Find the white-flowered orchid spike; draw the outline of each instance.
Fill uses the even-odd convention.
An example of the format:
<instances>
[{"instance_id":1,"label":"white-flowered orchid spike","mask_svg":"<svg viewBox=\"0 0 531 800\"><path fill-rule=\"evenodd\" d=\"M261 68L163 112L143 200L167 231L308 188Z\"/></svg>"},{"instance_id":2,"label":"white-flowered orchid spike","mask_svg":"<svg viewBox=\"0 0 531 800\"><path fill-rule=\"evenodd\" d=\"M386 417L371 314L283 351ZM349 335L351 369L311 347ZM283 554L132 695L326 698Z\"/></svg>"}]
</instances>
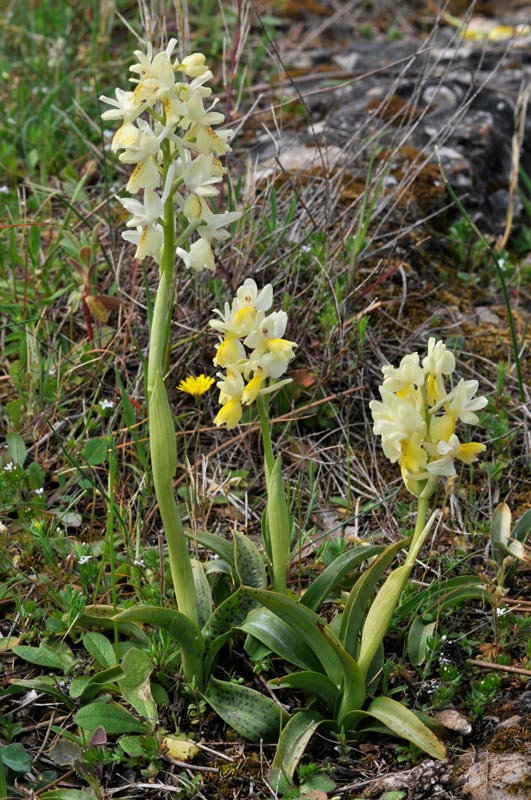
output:
<instances>
[{"instance_id":1,"label":"white-flowered orchid spike","mask_svg":"<svg viewBox=\"0 0 531 800\"><path fill-rule=\"evenodd\" d=\"M455 460L471 465L486 446L476 442L461 442L455 430L458 421L468 424L477 424L479 420L475 412L485 407L488 399L476 396L479 382L460 380L454 388L446 385L456 366L455 355L441 342L430 337L427 356L421 362L418 353L412 353L404 357L397 368L387 365L382 368L384 379L380 389L381 401L371 401L370 406L374 423L374 433L380 437L385 455L390 461L399 465L404 482L409 491L423 498L433 493L441 476L452 477L456 475Z\"/></svg>"},{"instance_id":2,"label":"white-flowered orchid spike","mask_svg":"<svg viewBox=\"0 0 531 800\"><path fill-rule=\"evenodd\" d=\"M273 291L270 283L259 290L254 279L246 279L238 289L231 304L225 302L224 311L214 310L218 318L212 319L208 324L221 335L214 359L214 364L227 370L226 375L220 374L221 381L217 384L220 391L219 401L222 407L215 420L216 425L226 424L229 429L235 427L241 419L244 405L250 405L261 395L269 394L291 379L276 382L286 371L295 354L296 343L281 338L285 331L288 319L284 311L273 312L266 317L265 313L273 304Z\"/></svg>"},{"instance_id":3,"label":"white-flowered orchid spike","mask_svg":"<svg viewBox=\"0 0 531 800\"><path fill-rule=\"evenodd\" d=\"M133 167L125 190L134 195L144 192L143 200L123 199L122 204L132 215L126 226L137 230L126 231L123 238L137 245L135 256L141 258L150 255L158 259L160 234L168 229L168 214L173 206L176 214L182 215L184 235L169 236L175 252L188 268L198 270L215 270L215 259L211 243L231 238L227 227L241 216L238 212L219 212L210 207L212 198L218 197L220 186L226 171L218 157L230 151L231 131L214 131L216 127L224 122L224 114L217 110L218 98L212 98L212 89L208 84L213 76L202 53L192 53L181 61L173 56L177 41L173 38L165 49L155 52L150 42L135 52L136 61L130 68L133 90L115 89L115 98L101 96L102 102L110 106L101 116L106 120L117 120L121 123L112 140L112 150L119 153L120 161ZM159 188L164 209L155 208L155 203L160 205ZM170 197L173 204L169 207L166 202Z\"/></svg>"}]
</instances>

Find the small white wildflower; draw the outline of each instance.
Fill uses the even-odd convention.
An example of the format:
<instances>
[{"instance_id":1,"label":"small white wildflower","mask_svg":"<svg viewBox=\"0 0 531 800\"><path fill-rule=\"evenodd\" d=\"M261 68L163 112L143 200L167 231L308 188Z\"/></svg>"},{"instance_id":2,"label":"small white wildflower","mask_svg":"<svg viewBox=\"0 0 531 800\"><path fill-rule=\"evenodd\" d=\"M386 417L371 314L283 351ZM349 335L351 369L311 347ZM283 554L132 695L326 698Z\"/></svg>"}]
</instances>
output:
<instances>
[{"instance_id":1,"label":"small white wildflower","mask_svg":"<svg viewBox=\"0 0 531 800\"><path fill-rule=\"evenodd\" d=\"M12 462L7 462L3 467L4 471L9 472L14 471L15 467L14 463Z\"/></svg>"},{"instance_id":2,"label":"small white wildflower","mask_svg":"<svg viewBox=\"0 0 531 800\"><path fill-rule=\"evenodd\" d=\"M78 561L80 565L83 565L89 562L93 557L92 555L82 555L84 556L80 556Z\"/></svg>"},{"instance_id":3,"label":"small white wildflower","mask_svg":"<svg viewBox=\"0 0 531 800\"><path fill-rule=\"evenodd\" d=\"M100 409L103 410L110 409L114 408L115 403L111 400L104 398L99 403Z\"/></svg>"}]
</instances>

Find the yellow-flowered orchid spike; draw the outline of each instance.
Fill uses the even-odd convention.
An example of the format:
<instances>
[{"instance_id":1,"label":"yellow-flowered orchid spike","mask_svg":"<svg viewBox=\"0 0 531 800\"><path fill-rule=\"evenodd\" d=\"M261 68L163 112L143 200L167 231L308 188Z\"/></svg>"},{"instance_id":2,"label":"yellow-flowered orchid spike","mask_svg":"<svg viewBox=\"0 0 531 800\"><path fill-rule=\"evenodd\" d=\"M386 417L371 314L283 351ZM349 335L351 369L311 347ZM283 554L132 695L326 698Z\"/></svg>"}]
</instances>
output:
<instances>
[{"instance_id":1,"label":"yellow-flowered orchid spike","mask_svg":"<svg viewBox=\"0 0 531 800\"><path fill-rule=\"evenodd\" d=\"M214 310L218 317L210 320L209 325L222 336L214 358L214 364L227 370L226 376L220 375L223 380L218 383L220 390L219 402L223 407L216 417L216 424L226 423L228 427L234 427L236 417L241 416L241 404L250 405L260 396L269 394L291 380L287 379L275 383L286 371L295 354L296 343L282 338L287 325L288 318L286 312L282 311L266 314L273 302L273 288L269 283L259 291L254 279L246 279L238 289L231 303L225 303L223 311Z\"/></svg>"},{"instance_id":2,"label":"yellow-flowered orchid spike","mask_svg":"<svg viewBox=\"0 0 531 800\"><path fill-rule=\"evenodd\" d=\"M382 368L384 380L380 389L381 401L371 401L370 406L374 422L374 432L381 437L384 453L393 463L398 462L406 488L425 501L436 488L441 476L452 477L456 475L455 460L470 464L477 460L478 455L485 450L485 446L475 442L461 443L456 433L457 421L475 425L479 420L475 412L483 408L488 401L483 397L475 397L479 382L460 380L453 389L446 385L456 367L455 355L442 342L430 337L427 356L421 362L417 352L404 357L397 368L387 365Z\"/></svg>"}]
</instances>

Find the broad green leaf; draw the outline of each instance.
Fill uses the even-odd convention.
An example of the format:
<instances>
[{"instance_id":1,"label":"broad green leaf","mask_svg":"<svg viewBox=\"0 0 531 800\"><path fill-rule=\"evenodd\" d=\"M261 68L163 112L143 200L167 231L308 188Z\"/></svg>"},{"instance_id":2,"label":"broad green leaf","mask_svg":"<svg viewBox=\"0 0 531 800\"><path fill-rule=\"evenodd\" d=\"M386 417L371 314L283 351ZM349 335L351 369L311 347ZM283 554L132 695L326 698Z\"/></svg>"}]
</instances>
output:
<instances>
[{"instance_id":1,"label":"broad green leaf","mask_svg":"<svg viewBox=\"0 0 531 800\"><path fill-rule=\"evenodd\" d=\"M366 676L373 658L389 627L393 613L398 603L411 572L411 565L404 564L391 572L373 601L368 611L363 628L358 661L359 668L364 676Z\"/></svg>"},{"instance_id":2,"label":"broad green leaf","mask_svg":"<svg viewBox=\"0 0 531 800\"><path fill-rule=\"evenodd\" d=\"M13 652L20 657L33 664L44 667L54 669L58 669L67 674L71 672L77 663L77 660L72 651L65 642L48 639L44 641L37 647L21 645L12 648Z\"/></svg>"},{"instance_id":3,"label":"broad green leaf","mask_svg":"<svg viewBox=\"0 0 531 800\"><path fill-rule=\"evenodd\" d=\"M266 587L267 581L264 556L258 549L254 543L244 534L236 530L233 532L234 542L234 560L237 573L241 583L250 587L260 589Z\"/></svg>"},{"instance_id":4,"label":"broad green leaf","mask_svg":"<svg viewBox=\"0 0 531 800\"><path fill-rule=\"evenodd\" d=\"M196 658L200 664L203 651L203 640L199 629L182 613L173 609L167 609L155 606L136 606L117 613L113 618L116 622L131 622L149 624L156 628L161 628L165 630L178 642L182 649L186 649L189 655Z\"/></svg>"},{"instance_id":5,"label":"broad green leaf","mask_svg":"<svg viewBox=\"0 0 531 800\"><path fill-rule=\"evenodd\" d=\"M421 665L425 661L427 653L428 641L433 635L436 625L435 621L427 623L424 622L422 617L416 617L411 625L408 633L407 648L408 657L412 665L417 666Z\"/></svg>"},{"instance_id":6,"label":"broad green leaf","mask_svg":"<svg viewBox=\"0 0 531 800\"><path fill-rule=\"evenodd\" d=\"M369 706L366 713L381 722L396 735L411 742L429 755L440 760L444 760L446 756L446 750L443 744L427 726L410 710L398 702L388 697L377 697Z\"/></svg>"},{"instance_id":7,"label":"broad green leaf","mask_svg":"<svg viewBox=\"0 0 531 800\"><path fill-rule=\"evenodd\" d=\"M136 736L132 735L121 736L117 744L130 756L134 758L145 758L147 755L145 741L145 737L140 735Z\"/></svg>"},{"instance_id":8,"label":"broad green leaf","mask_svg":"<svg viewBox=\"0 0 531 800\"><path fill-rule=\"evenodd\" d=\"M41 677L33 679L11 679L11 684L27 689L50 695L52 697L69 708L72 708L74 704L64 690L58 686L56 681L50 676L45 675Z\"/></svg>"},{"instance_id":9,"label":"broad green leaf","mask_svg":"<svg viewBox=\"0 0 531 800\"><path fill-rule=\"evenodd\" d=\"M191 559L192 570L196 595L197 598L199 625L201 629L212 614L213 604L212 594L209 582L206 576L203 564L196 559Z\"/></svg>"},{"instance_id":10,"label":"broad green leaf","mask_svg":"<svg viewBox=\"0 0 531 800\"><path fill-rule=\"evenodd\" d=\"M118 682L120 689L125 700L132 705L139 714L153 722L157 717L157 708L152 695L150 685L150 680L153 667L151 660L145 651L135 648L131 648L122 659L121 665L124 675Z\"/></svg>"},{"instance_id":11,"label":"broad green leaf","mask_svg":"<svg viewBox=\"0 0 531 800\"><path fill-rule=\"evenodd\" d=\"M138 733L144 733L148 730L146 723L142 722L121 706L117 704L97 701L81 708L74 716L74 721L83 731L86 737L90 738L98 727L103 727L107 734Z\"/></svg>"},{"instance_id":12,"label":"broad green leaf","mask_svg":"<svg viewBox=\"0 0 531 800\"><path fill-rule=\"evenodd\" d=\"M90 466L97 466L103 464L107 461L109 445L105 437L97 437L86 441L82 452L85 462Z\"/></svg>"},{"instance_id":13,"label":"broad green leaf","mask_svg":"<svg viewBox=\"0 0 531 800\"><path fill-rule=\"evenodd\" d=\"M373 591L376 585L394 559L398 552L408 544L410 540L406 539L390 545L381 552L370 566L360 577L352 589L348 596L341 622L341 626L338 638L345 648L354 658L358 658L359 648L359 636L367 611L367 607Z\"/></svg>"},{"instance_id":14,"label":"broad green leaf","mask_svg":"<svg viewBox=\"0 0 531 800\"><path fill-rule=\"evenodd\" d=\"M243 622L250 610L256 606L256 601L243 592L241 587L216 608L202 631L206 647L204 666L205 678L209 675L213 667L217 654L223 645L232 637L234 628Z\"/></svg>"},{"instance_id":15,"label":"broad green leaf","mask_svg":"<svg viewBox=\"0 0 531 800\"><path fill-rule=\"evenodd\" d=\"M529 509L520 517L513 530L512 535L513 539L523 543L525 543L531 535L531 509Z\"/></svg>"},{"instance_id":16,"label":"broad green leaf","mask_svg":"<svg viewBox=\"0 0 531 800\"><path fill-rule=\"evenodd\" d=\"M401 602L394 615L394 620L398 621L409 618L421 612L424 617L431 615L437 615L445 608L451 607L464 600L478 599L484 601L488 601L490 596L490 590L478 575L466 575L449 579L437 585L421 591Z\"/></svg>"},{"instance_id":17,"label":"broad green leaf","mask_svg":"<svg viewBox=\"0 0 531 800\"><path fill-rule=\"evenodd\" d=\"M10 432L6 436L7 449L9 458L14 465L22 467L26 458L27 452L24 441L20 435L14 432Z\"/></svg>"},{"instance_id":18,"label":"broad green leaf","mask_svg":"<svg viewBox=\"0 0 531 800\"><path fill-rule=\"evenodd\" d=\"M100 666L105 669L115 666L117 662L115 651L113 646L107 637L97 632L86 632L82 639L84 647L97 663Z\"/></svg>"},{"instance_id":19,"label":"broad green leaf","mask_svg":"<svg viewBox=\"0 0 531 800\"><path fill-rule=\"evenodd\" d=\"M41 489L44 485L45 475L44 471L40 465L36 462L32 462L26 469L26 475L30 489L35 490Z\"/></svg>"},{"instance_id":20,"label":"broad green leaf","mask_svg":"<svg viewBox=\"0 0 531 800\"><path fill-rule=\"evenodd\" d=\"M347 574L356 566L366 560L379 554L384 549L382 545L356 547L341 554L313 581L304 593L300 601L304 605L317 612L328 595Z\"/></svg>"},{"instance_id":21,"label":"broad green leaf","mask_svg":"<svg viewBox=\"0 0 531 800\"><path fill-rule=\"evenodd\" d=\"M194 531L185 527L184 531L187 538L191 541L196 542L204 548L213 552L229 564L234 568L234 559L233 546L232 542L219 535L213 534L206 531Z\"/></svg>"},{"instance_id":22,"label":"broad green leaf","mask_svg":"<svg viewBox=\"0 0 531 800\"><path fill-rule=\"evenodd\" d=\"M91 700L97 695L112 688L116 688L111 685L123 677L124 673L119 665L115 666L90 676L82 676L74 678L70 686L70 696L75 699L78 699L85 703Z\"/></svg>"},{"instance_id":23,"label":"broad green leaf","mask_svg":"<svg viewBox=\"0 0 531 800\"><path fill-rule=\"evenodd\" d=\"M147 646L149 642L148 636L143 631L140 626L131 622L118 621L113 618L117 614L117 610L113 605L90 605L85 608L85 612L79 619L77 624L78 626L102 628L106 630L115 631L133 640L142 646Z\"/></svg>"},{"instance_id":24,"label":"broad green leaf","mask_svg":"<svg viewBox=\"0 0 531 800\"><path fill-rule=\"evenodd\" d=\"M366 694L365 681L365 677L362 673L357 663L353 658L345 649L329 628L325 628L323 632L326 637L335 651L343 669L343 682L334 717L339 728L341 728L344 716L354 710L361 708L365 700Z\"/></svg>"},{"instance_id":25,"label":"broad green leaf","mask_svg":"<svg viewBox=\"0 0 531 800\"><path fill-rule=\"evenodd\" d=\"M83 760L83 751L80 745L63 737L56 739L50 750L48 750L47 755L55 765L73 767L74 763Z\"/></svg>"},{"instance_id":26,"label":"broad green leaf","mask_svg":"<svg viewBox=\"0 0 531 800\"><path fill-rule=\"evenodd\" d=\"M264 644L273 652L287 662L295 665L303 670L320 671L321 667L319 659L297 631L268 608L259 607L251 610L244 622L238 627Z\"/></svg>"},{"instance_id":27,"label":"broad green leaf","mask_svg":"<svg viewBox=\"0 0 531 800\"><path fill-rule=\"evenodd\" d=\"M32 758L21 743L14 743L5 745L0 748L0 759L3 764L14 772L21 773L25 773L31 770L32 762Z\"/></svg>"},{"instance_id":28,"label":"broad green leaf","mask_svg":"<svg viewBox=\"0 0 531 800\"><path fill-rule=\"evenodd\" d=\"M283 677L270 680L269 683L280 689L285 688L289 688L301 690L311 695L314 695L329 712L332 717L340 691L322 672L302 671L301 672L291 673Z\"/></svg>"},{"instance_id":29,"label":"broad green leaf","mask_svg":"<svg viewBox=\"0 0 531 800\"><path fill-rule=\"evenodd\" d=\"M329 641L330 637L336 638L330 629L329 634L326 638L323 633L323 629L328 627L324 621L314 612L287 596L276 592L261 590L255 590L245 586L243 591L274 613L282 620L293 628L293 636L298 635L314 653L318 658L324 671L333 683L340 687L343 683L343 672L342 665L334 649Z\"/></svg>"},{"instance_id":30,"label":"broad green leaf","mask_svg":"<svg viewBox=\"0 0 531 800\"><path fill-rule=\"evenodd\" d=\"M283 777L291 780L311 738L324 719L321 715L309 710L294 713L282 730L272 765L272 770L278 770ZM275 791L275 772L268 773L268 781Z\"/></svg>"},{"instance_id":31,"label":"broad green leaf","mask_svg":"<svg viewBox=\"0 0 531 800\"><path fill-rule=\"evenodd\" d=\"M280 729L287 716L284 710L271 698L265 696L246 686L211 678L204 693L205 698L214 710L228 725L245 738L254 742L264 741L268 742L278 740Z\"/></svg>"},{"instance_id":32,"label":"broad green leaf","mask_svg":"<svg viewBox=\"0 0 531 800\"><path fill-rule=\"evenodd\" d=\"M205 641L210 641L238 626L246 617L250 610L256 606L256 601L240 588L234 592L216 608L207 622L202 631Z\"/></svg>"}]
</instances>

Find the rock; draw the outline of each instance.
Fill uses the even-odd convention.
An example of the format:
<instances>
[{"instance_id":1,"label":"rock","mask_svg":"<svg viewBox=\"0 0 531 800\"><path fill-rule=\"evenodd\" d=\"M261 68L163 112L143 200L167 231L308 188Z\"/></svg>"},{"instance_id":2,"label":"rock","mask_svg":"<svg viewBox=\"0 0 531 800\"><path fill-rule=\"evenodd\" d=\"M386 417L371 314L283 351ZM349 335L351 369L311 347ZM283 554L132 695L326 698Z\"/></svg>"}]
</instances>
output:
<instances>
[{"instance_id":1,"label":"rock","mask_svg":"<svg viewBox=\"0 0 531 800\"><path fill-rule=\"evenodd\" d=\"M457 787L464 797L474 800L529 800L531 796L531 764L528 756L519 753L501 754L491 753L487 751L480 751L476 754L463 756L460 760L464 770L457 782Z\"/></svg>"}]
</instances>

